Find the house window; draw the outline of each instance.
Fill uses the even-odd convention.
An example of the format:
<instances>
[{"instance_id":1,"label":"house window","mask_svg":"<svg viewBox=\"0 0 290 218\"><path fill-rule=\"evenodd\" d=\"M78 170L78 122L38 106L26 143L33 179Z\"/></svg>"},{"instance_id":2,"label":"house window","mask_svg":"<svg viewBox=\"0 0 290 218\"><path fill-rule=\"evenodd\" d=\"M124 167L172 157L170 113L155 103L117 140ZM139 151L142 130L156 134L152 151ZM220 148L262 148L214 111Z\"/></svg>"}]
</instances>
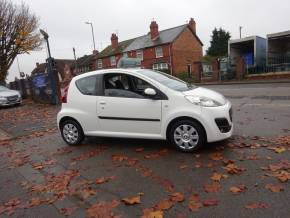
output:
<instances>
[{"instance_id":1,"label":"house window","mask_svg":"<svg viewBox=\"0 0 290 218\"><path fill-rule=\"evenodd\" d=\"M102 65L102 59L98 59L97 64L97 65L100 70L103 66Z\"/></svg>"},{"instance_id":2,"label":"house window","mask_svg":"<svg viewBox=\"0 0 290 218\"><path fill-rule=\"evenodd\" d=\"M156 58L164 57L163 56L163 51L161 46L157 47L155 49Z\"/></svg>"},{"instance_id":3,"label":"house window","mask_svg":"<svg viewBox=\"0 0 290 218\"><path fill-rule=\"evenodd\" d=\"M166 63L155 63L157 64L153 64L153 70L167 70L168 68L168 64Z\"/></svg>"},{"instance_id":4,"label":"house window","mask_svg":"<svg viewBox=\"0 0 290 218\"><path fill-rule=\"evenodd\" d=\"M116 57L115 56L111 56L110 59L111 66L115 66L116 64Z\"/></svg>"},{"instance_id":5,"label":"house window","mask_svg":"<svg viewBox=\"0 0 290 218\"><path fill-rule=\"evenodd\" d=\"M143 51L141 50L137 50L136 53L136 57L142 60L143 60Z\"/></svg>"},{"instance_id":6,"label":"house window","mask_svg":"<svg viewBox=\"0 0 290 218\"><path fill-rule=\"evenodd\" d=\"M123 53L123 57L128 58L128 53Z\"/></svg>"}]
</instances>

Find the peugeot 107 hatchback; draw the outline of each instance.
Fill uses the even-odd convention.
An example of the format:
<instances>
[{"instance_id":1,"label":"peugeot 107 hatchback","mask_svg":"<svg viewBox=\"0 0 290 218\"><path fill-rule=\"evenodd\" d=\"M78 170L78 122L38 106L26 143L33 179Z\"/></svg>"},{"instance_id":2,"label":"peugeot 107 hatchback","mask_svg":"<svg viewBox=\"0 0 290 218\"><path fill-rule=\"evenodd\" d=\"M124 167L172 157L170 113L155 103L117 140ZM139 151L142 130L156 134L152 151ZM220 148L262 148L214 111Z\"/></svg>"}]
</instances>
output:
<instances>
[{"instance_id":1,"label":"peugeot 107 hatchback","mask_svg":"<svg viewBox=\"0 0 290 218\"><path fill-rule=\"evenodd\" d=\"M81 143L85 136L95 136L114 137L133 138L156 139L168 140L179 149L186 152L190 152L199 148L207 142L213 142L223 140L230 137L233 131L232 114L231 103L220 94L212 90L191 85L165 73L144 69L110 69L87 73L74 77L66 90L62 99L62 108L57 117L57 121L62 137L67 144L72 145Z\"/></svg>"}]
</instances>

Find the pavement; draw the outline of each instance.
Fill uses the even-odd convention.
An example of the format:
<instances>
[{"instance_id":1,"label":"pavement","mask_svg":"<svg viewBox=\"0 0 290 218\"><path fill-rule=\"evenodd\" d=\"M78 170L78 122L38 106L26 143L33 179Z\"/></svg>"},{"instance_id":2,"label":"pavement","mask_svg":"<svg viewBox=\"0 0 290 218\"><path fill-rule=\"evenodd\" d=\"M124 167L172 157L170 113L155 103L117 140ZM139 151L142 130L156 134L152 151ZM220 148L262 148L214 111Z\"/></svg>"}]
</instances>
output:
<instances>
[{"instance_id":1,"label":"pavement","mask_svg":"<svg viewBox=\"0 0 290 218\"><path fill-rule=\"evenodd\" d=\"M223 93L233 103L235 128L234 135L230 140L208 144L198 152L190 154L178 152L164 141L102 138L89 137L79 146L67 146L62 140L56 128L55 117L59 107L36 105L30 102L20 107L0 109L0 127L15 139L0 142L0 217L7 217L145 217L283 217L289 217L290 211L290 101L290 84L276 83L275 84L219 85L205 86Z\"/></svg>"},{"instance_id":2,"label":"pavement","mask_svg":"<svg viewBox=\"0 0 290 218\"><path fill-rule=\"evenodd\" d=\"M267 84L284 83L290 83L290 79L267 79L263 80L259 79L260 80L249 79L251 80L237 80L221 81L205 82L199 83L197 84L201 86L204 85L227 85L244 84Z\"/></svg>"}]
</instances>

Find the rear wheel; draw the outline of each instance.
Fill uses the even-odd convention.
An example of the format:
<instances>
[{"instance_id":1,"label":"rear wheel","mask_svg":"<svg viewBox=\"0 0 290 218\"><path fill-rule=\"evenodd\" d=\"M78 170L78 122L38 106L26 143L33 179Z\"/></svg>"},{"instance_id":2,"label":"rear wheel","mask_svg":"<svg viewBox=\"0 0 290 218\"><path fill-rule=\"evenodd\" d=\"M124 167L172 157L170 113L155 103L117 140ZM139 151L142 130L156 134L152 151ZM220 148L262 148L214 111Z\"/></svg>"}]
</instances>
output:
<instances>
[{"instance_id":1,"label":"rear wheel","mask_svg":"<svg viewBox=\"0 0 290 218\"><path fill-rule=\"evenodd\" d=\"M76 121L72 120L67 120L63 122L62 122L60 126L61 134L63 139L67 144L71 145L75 145L79 144L83 141L84 137L84 134L82 128Z\"/></svg>"},{"instance_id":2,"label":"rear wheel","mask_svg":"<svg viewBox=\"0 0 290 218\"><path fill-rule=\"evenodd\" d=\"M171 128L169 134L169 138L171 143L178 149L184 152L191 152L196 150L203 146L206 140L206 136L204 131L201 125L197 122L190 120L180 120L175 123Z\"/></svg>"}]
</instances>

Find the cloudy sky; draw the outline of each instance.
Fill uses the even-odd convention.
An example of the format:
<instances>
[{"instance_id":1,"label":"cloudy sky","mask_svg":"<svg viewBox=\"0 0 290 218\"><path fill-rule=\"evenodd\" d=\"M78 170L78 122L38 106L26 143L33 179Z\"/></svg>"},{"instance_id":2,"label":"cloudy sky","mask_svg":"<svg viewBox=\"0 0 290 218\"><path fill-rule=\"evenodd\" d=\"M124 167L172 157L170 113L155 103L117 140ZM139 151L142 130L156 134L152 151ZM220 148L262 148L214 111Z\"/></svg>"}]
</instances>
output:
<instances>
[{"instance_id":1,"label":"cloudy sky","mask_svg":"<svg viewBox=\"0 0 290 218\"><path fill-rule=\"evenodd\" d=\"M197 33L205 45L204 50L208 47L210 39L211 31L216 27L221 27L229 31L234 39L239 37L239 26L243 26L242 36L258 35L264 37L269 33L290 30L290 5L289 0L205 0L200 1L192 0L83 0L23 0L40 19L40 27L46 30L50 34L51 52L55 58L69 59L73 59L72 47L76 48L77 57L91 53L93 49L92 39L90 26L85 24L86 20L94 23L96 46L98 50L101 50L110 43L110 34L117 31L120 40L124 40L148 33L151 20L153 19L157 21L160 30L184 24L191 16L197 21ZM42 50L33 52L29 55L20 55L18 58L21 71L29 74L33 69L36 62L44 62L47 56L45 46ZM14 79L14 77L19 75L16 59L9 72L8 80ZM20 3L20 0L11 0L16 3Z\"/></svg>"}]
</instances>

